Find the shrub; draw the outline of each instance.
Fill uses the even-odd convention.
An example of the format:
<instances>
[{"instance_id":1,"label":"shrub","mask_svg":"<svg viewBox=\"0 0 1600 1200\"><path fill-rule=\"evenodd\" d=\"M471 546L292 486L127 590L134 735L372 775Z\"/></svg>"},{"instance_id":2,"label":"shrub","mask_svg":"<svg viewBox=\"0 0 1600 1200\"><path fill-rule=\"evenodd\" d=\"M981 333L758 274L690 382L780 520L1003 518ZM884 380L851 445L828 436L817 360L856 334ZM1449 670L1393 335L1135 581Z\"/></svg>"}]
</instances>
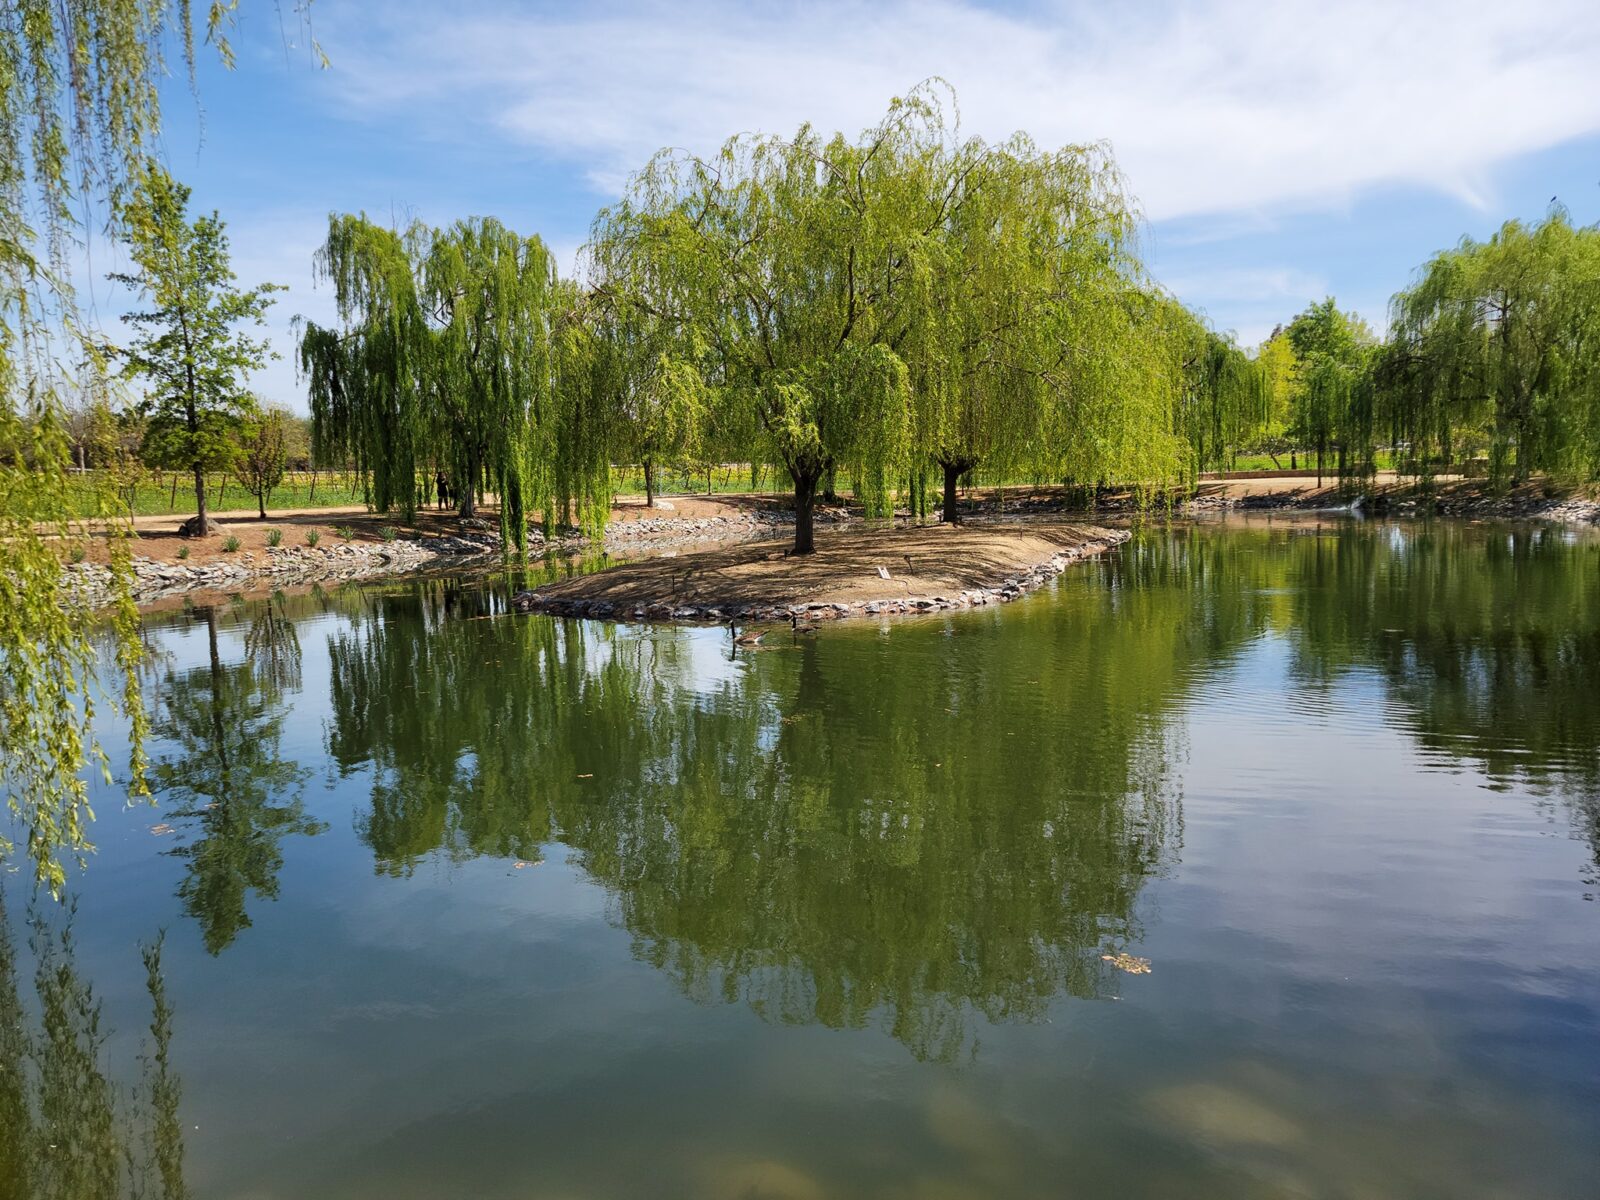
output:
<instances>
[{"instance_id":1,"label":"shrub","mask_svg":"<svg viewBox=\"0 0 1600 1200\"><path fill-rule=\"evenodd\" d=\"M320 531L313 529L307 532L305 536L306 544L311 547L316 547L321 537Z\"/></svg>"},{"instance_id":2,"label":"shrub","mask_svg":"<svg viewBox=\"0 0 1600 1200\"><path fill-rule=\"evenodd\" d=\"M274 528L269 530L266 537L267 545L275 548L281 545L283 536L281 529Z\"/></svg>"},{"instance_id":3,"label":"shrub","mask_svg":"<svg viewBox=\"0 0 1600 1200\"><path fill-rule=\"evenodd\" d=\"M86 552L85 548L80 546L73 549L70 560L74 563L79 563L83 562L86 556Z\"/></svg>"},{"instance_id":4,"label":"shrub","mask_svg":"<svg viewBox=\"0 0 1600 1200\"><path fill-rule=\"evenodd\" d=\"M352 527L345 525L340 525L336 531L341 538L347 542L351 541L355 536L355 532Z\"/></svg>"},{"instance_id":5,"label":"shrub","mask_svg":"<svg viewBox=\"0 0 1600 1200\"><path fill-rule=\"evenodd\" d=\"M239 549L241 544L238 537L229 535L223 542L221 547L224 553L234 553Z\"/></svg>"},{"instance_id":6,"label":"shrub","mask_svg":"<svg viewBox=\"0 0 1600 1200\"><path fill-rule=\"evenodd\" d=\"M183 561L188 559L190 555L190 548L186 545L179 548L176 556L179 561Z\"/></svg>"},{"instance_id":7,"label":"shrub","mask_svg":"<svg viewBox=\"0 0 1600 1200\"><path fill-rule=\"evenodd\" d=\"M398 535L398 530L393 526L384 526L379 533L384 542L391 542L395 541Z\"/></svg>"}]
</instances>

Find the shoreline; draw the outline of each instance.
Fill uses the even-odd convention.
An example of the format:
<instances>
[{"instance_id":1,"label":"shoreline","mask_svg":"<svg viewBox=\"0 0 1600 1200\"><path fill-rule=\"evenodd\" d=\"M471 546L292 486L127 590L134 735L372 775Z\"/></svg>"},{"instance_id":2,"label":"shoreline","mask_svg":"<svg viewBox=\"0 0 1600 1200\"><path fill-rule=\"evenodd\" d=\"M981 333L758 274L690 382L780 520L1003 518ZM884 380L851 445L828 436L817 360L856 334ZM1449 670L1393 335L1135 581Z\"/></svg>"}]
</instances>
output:
<instances>
[{"instance_id":1,"label":"shoreline","mask_svg":"<svg viewBox=\"0 0 1600 1200\"><path fill-rule=\"evenodd\" d=\"M381 533L391 518L378 513L349 519L361 531L354 540L319 545L268 546L261 538L275 524L299 533L314 514L274 513L265 523L251 519L228 527L244 534L248 548L237 554L219 553L216 538L183 543L173 535L147 532L134 545L150 544L158 554L134 556L134 600L142 605L193 592L241 592L423 574L434 570L483 565L502 557L497 522L483 517L464 519L430 513L421 528L405 530L392 540L382 540ZM1358 512L1376 516L1533 520L1588 527L1600 524L1600 502L1579 495L1547 496L1533 484L1495 497L1476 480L1441 480L1430 493L1421 493L1411 484L1388 479L1357 497L1341 492L1336 482L1317 485L1314 476L1201 480L1197 492L1171 510L1174 517L1281 512ZM780 496L677 496L648 509L637 503L619 502L601 540L569 527L546 539L538 529L530 530L529 557L604 552L626 556L709 552L786 537L794 523ZM967 528L1115 520L1135 511L1130 498L1116 493L1102 497L1094 510L1084 510L1081 496L1057 487L973 490L963 507ZM62 589L72 602L98 608L110 603L109 569L101 560L64 564ZM868 524L845 505L818 506L818 531L863 532ZM188 545L200 553L196 561L176 560L177 545ZM900 524L897 531L944 526Z\"/></svg>"},{"instance_id":2,"label":"shoreline","mask_svg":"<svg viewBox=\"0 0 1600 1200\"><path fill-rule=\"evenodd\" d=\"M999 525L935 525L831 533L818 538L815 552L802 558L788 556L784 543L764 541L705 550L690 556L635 560L591 574L564 579L513 596L518 611L577 618L687 622L821 622L856 617L920 614L982 607L1016 599L1062 573L1069 565L1127 542L1131 532L1099 526L1038 521Z\"/></svg>"}]
</instances>

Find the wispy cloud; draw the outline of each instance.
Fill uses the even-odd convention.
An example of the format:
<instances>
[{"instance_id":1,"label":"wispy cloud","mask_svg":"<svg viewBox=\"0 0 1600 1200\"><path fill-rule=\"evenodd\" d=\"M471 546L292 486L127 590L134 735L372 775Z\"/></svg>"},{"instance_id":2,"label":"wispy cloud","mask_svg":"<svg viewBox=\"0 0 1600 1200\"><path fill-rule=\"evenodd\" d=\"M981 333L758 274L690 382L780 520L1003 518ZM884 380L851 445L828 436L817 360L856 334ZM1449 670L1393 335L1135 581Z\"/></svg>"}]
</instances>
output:
<instances>
[{"instance_id":1,"label":"wispy cloud","mask_svg":"<svg viewBox=\"0 0 1600 1200\"><path fill-rule=\"evenodd\" d=\"M1378 184L1422 184L1483 205L1485 180L1496 162L1600 130L1600 7L1591 0L1530 0L1514 5L1464 0L1245 3L1241 0L1201 0L1145 6L1045 5L1012 15L958 0L862 2L845 0L767 7L701 0L689 3L594 6L578 17L535 16L511 6L419 6L386 16L383 31L333 18L322 28L346 99L355 109L390 114L399 105L439 130L562 156L575 162L598 191L609 192L663 144L709 152L734 131L790 131L804 120L853 132L880 114L889 97L930 75L942 75L957 87L967 128L997 137L1022 127L1047 144L1108 138L1151 218L1344 204L1358 190Z\"/></svg>"}]
</instances>

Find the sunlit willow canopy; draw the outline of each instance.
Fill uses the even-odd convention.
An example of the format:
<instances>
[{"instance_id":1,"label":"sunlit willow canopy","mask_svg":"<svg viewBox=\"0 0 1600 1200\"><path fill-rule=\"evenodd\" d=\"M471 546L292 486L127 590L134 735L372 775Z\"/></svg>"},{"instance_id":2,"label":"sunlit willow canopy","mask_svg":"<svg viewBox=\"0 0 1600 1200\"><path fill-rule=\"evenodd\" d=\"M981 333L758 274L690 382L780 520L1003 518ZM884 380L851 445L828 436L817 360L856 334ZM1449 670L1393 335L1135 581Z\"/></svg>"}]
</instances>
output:
<instances>
[{"instance_id":1,"label":"sunlit willow canopy","mask_svg":"<svg viewBox=\"0 0 1600 1200\"><path fill-rule=\"evenodd\" d=\"M522 237L490 218L462 220L443 230L414 224L403 232L381 226L363 216L335 215L316 261L317 273L334 287L340 326L330 329L307 322L301 330L300 363L309 386L317 454L352 459L376 508L412 516L441 472L466 517L487 490L496 492L507 542L523 545L527 509L568 515L575 500L585 517L604 513L609 484L602 415L591 410L599 385L588 344L593 335L579 321L577 289L558 278L552 256L538 237Z\"/></svg>"},{"instance_id":2,"label":"sunlit willow canopy","mask_svg":"<svg viewBox=\"0 0 1600 1200\"><path fill-rule=\"evenodd\" d=\"M1404 446L1418 471L1486 446L1493 478L1521 482L1536 472L1548 472L1572 482L1600 477L1600 227L1574 227L1564 211L1556 210L1537 226L1510 221L1485 243L1469 239L1431 259L1412 286L1393 300L1391 340L1380 356L1374 376L1391 437Z\"/></svg>"},{"instance_id":3,"label":"sunlit willow canopy","mask_svg":"<svg viewBox=\"0 0 1600 1200\"><path fill-rule=\"evenodd\" d=\"M741 134L710 159L664 150L632 180L623 200L598 214L588 249L588 285L597 307L653 365L650 386L676 437L704 439L785 468L795 485L798 552L812 548L811 506L819 481L847 470L869 510L885 509L891 489L930 463L943 467L950 499L958 476L980 463L1082 480L1156 484L1182 475L1186 453L1172 423L1177 386L1170 351L1133 246L1136 218L1108 150L1100 145L1042 151L1021 134L997 146L961 135L952 95L932 82L895 101L882 121L854 141L804 126L791 138Z\"/></svg>"},{"instance_id":4,"label":"sunlit willow canopy","mask_svg":"<svg viewBox=\"0 0 1600 1200\"><path fill-rule=\"evenodd\" d=\"M68 487L70 456L61 418L68 395L106 402L107 358L101 335L78 311L70 279L80 217L109 221L112 231L160 134L159 84L169 73L168 53L194 77L195 5L189 0L10 0L0 7L0 535L6 563L0 574L0 766L9 804L26 830L39 879L58 889L63 881L59 852L86 848L89 813L81 770L87 757L105 765L91 733L92 705L86 702L96 662L86 613L60 602L61 548L84 536L72 518L83 491ZM235 6L216 0L204 6L204 34L228 64L233 57L222 34ZM126 705L133 714L133 786L140 789L139 745L145 720L138 702L138 672L124 669ZM118 646L125 668L138 656L137 617L122 585ZM125 585L128 578L125 542L113 538L115 576ZM95 501L96 515L107 519L118 513L110 487Z\"/></svg>"}]
</instances>

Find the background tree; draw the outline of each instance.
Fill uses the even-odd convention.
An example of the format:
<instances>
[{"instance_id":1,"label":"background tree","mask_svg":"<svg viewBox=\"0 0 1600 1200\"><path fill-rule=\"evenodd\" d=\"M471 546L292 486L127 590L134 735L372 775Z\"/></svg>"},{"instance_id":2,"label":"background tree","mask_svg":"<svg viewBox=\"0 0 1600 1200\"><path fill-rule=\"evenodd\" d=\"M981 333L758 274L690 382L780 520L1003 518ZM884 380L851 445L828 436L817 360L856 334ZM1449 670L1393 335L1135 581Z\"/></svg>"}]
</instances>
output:
<instances>
[{"instance_id":1,"label":"background tree","mask_svg":"<svg viewBox=\"0 0 1600 1200\"><path fill-rule=\"evenodd\" d=\"M828 471L847 466L863 481L868 507L883 507L885 481L894 478L911 450L909 383L905 365L879 333L897 281L907 287L913 263L893 253L897 221L889 191L879 187L877 154L901 115L896 112L856 145L837 135L826 143L808 126L791 139L746 136L730 140L714 162L663 151L633 180L625 199L598 215L590 242L591 287L630 318L650 318L706 347L704 362L685 364L701 372L705 387L704 421L723 435L743 438L748 458L782 464L794 486L796 530L794 553L813 550L813 505L817 487Z\"/></svg>"},{"instance_id":2,"label":"background tree","mask_svg":"<svg viewBox=\"0 0 1600 1200\"><path fill-rule=\"evenodd\" d=\"M1556 210L1536 227L1508 221L1487 243L1467 239L1426 263L1413 286L1395 297L1392 307L1392 348L1384 357L1379 383L1395 429L1413 447L1412 456L1424 462L1434 453L1447 460L1458 441L1478 435L1488 442L1491 477L1500 482L1523 482L1538 470L1555 470L1571 480L1591 479L1600 473L1600 272L1600 228L1574 228L1564 211Z\"/></svg>"},{"instance_id":3,"label":"background tree","mask_svg":"<svg viewBox=\"0 0 1600 1200\"><path fill-rule=\"evenodd\" d=\"M1316 453L1319 485L1330 453L1337 453L1339 473L1369 476L1374 468L1372 459L1374 415L1369 371L1377 340L1366 323L1354 314L1342 312L1331 297L1308 307L1290 323L1285 334L1296 356L1293 431L1298 442Z\"/></svg>"},{"instance_id":4,"label":"background tree","mask_svg":"<svg viewBox=\"0 0 1600 1200\"><path fill-rule=\"evenodd\" d=\"M258 406L258 416L244 426L234 466L235 477L243 488L257 499L259 518L265 519L267 502L272 490L281 485L287 468L294 423L292 415L278 406Z\"/></svg>"},{"instance_id":5,"label":"background tree","mask_svg":"<svg viewBox=\"0 0 1600 1200\"><path fill-rule=\"evenodd\" d=\"M197 513L182 526L182 532L203 537L213 532L206 505L206 470L234 458L229 436L240 420L255 414L255 400L244 388L242 374L262 366L272 356L267 343L236 328L242 323L261 325L275 285L267 284L245 292L236 287L223 223L216 213L190 220L187 213L190 191L153 162L147 165L134 198L123 210L124 236L138 273L115 273L112 278L143 293L154 307L122 317L137 331L133 344L123 353L129 374L147 381L147 394L140 407L149 415L160 458L193 472Z\"/></svg>"},{"instance_id":6,"label":"background tree","mask_svg":"<svg viewBox=\"0 0 1600 1200\"><path fill-rule=\"evenodd\" d=\"M307 322L300 333L300 365L310 389L315 451L320 460L350 454L376 508L413 515L433 465L445 466L464 518L472 515L483 491L497 491L506 544L523 545L528 509L543 509L548 519L579 496L591 512L609 487L607 458L595 450L600 411L586 355L591 341L582 333L576 290L556 277L552 258L540 239L516 234L492 219L471 219L437 231L415 224L403 233L378 227L363 216L332 216L328 238L317 257L317 271L334 285L341 329L325 329Z\"/></svg>"}]
</instances>

